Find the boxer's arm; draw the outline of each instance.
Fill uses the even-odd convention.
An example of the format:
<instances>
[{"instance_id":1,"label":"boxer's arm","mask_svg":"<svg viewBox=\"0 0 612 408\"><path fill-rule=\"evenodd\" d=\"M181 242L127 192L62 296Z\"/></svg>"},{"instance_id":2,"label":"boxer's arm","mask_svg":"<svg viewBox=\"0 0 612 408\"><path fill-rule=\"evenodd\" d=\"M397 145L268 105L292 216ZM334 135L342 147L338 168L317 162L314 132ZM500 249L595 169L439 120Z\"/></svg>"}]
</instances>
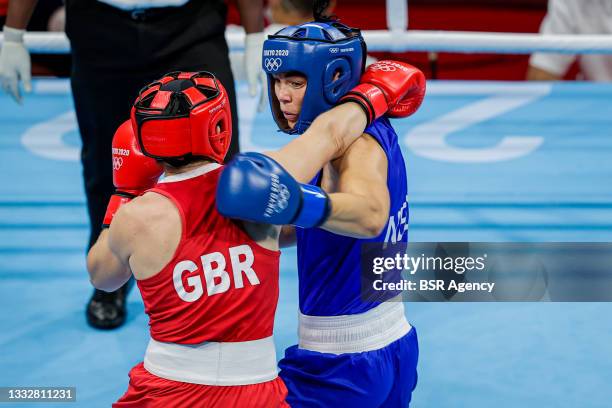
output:
<instances>
[{"instance_id":1,"label":"boxer's arm","mask_svg":"<svg viewBox=\"0 0 612 408\"><path fill-rule=\"evenodd\" d=\"M331 110L319 115L305 133L275 152L239 154L222 171L217 190L217 209L224 216L263 223L279 225L289 224L306 228L319 226L326 221L330 213L330 201L325 191L318 187L306 185L324 165L333 159L341 156L351 144L361 136L367 124L388 110L391 116L404 117L413 114L419 107L425 93L425 79L422 73L412 66L392 61L386 61L395 70L372 69L366 73L369 84L354 88L350 97ZM348 231L355 234L372 235L379 223L375 222L371 225L366 225L366 230ZM363 227L362 218L358 216L358 222L352 227ZM332 224L332 228L343 228ZM342 196L336 199L342 201ZM351 219L343 222L355 221Z\"/></svg>"},{"instance_id":2,"label":"boxer's arm","mask_svg":"<svg viewBox=\"0 0 612 408\"><path fill-rule=\"evenodd\" d=\"M366 115L361 107L357 103L349 102L338 106L318 116L305 133L290 142L278 150L264 153L274 159L294 177L299 183L308 183L326 163L339 156L356 140L361 136L367 125Z\"/></svg>"},{"instance_id":3,"label":"boxer's arm","mask_svg":"<svg viewBox=\"0 0 612 408\"><path fill-rule=\"evenodd\" d=\"M339 156L356 140L360 137L367 125L386 113L392 117L407 117L416 112L422 103L425 94L426 82L424 73L407 63L387 60L378 62L367 68L358 85L343 97L341 98L340 105L318 116L305 133L276 152L265 153L274 159L300 183L308 183L324 164Z\"/></svg>"},{"instance_id":4,"label":"boxer's arm","mask_svg":"<svg viewBox=\"0 0 612 408\"><path fill-rule=\"evenodd\" d=\"M386 224L389 216L390 202L389 193L387 187L387 170L388 164L386 155L375 139L368 135L364 135L351 146L335 166L339 173L337 191L328 195L331 202L331 213L321 228L334 233L359 238L370 238L379 235Z\"/></svg>"},{"instance_id":5,"label":"boxer's arm","mask_svg":"<svg viewBox=\"0 0 612 408\"><path fill-rule=\"evenodd\" d=\"M111 292L117 289L127 282L131 275L131 270L125 261L112 250L109 236L111 232L109 228L104 228L101 233L96 242L89 251L87 258L87 267L92 285L98 289ZM117 223L113 223L112 232L116 235L118 227ZM115 217L117 218L122 211L119 211Z\"/></svg>"},{"instance_id":6,"label":"boxer's arm","mask_svg":"<svg viewBox=\"0 0 612 408\"><path fill-rule=\"evenodd\" d=\"M277 225L292 225L307 228L323 226L330 231L345 235L357 237L372 237L378 235L386 223L389 212L389 194L386 187L387 161L385 154L378 143L370 135L366 135L354 143L337 163L339 176L337 192L332 197L318 186L302 184L295 180L280 164L270 157L259 153L243 153L235 156L222 172L217 186L216 199L217 210L226 217Z\"/></svg>"},{"instance_id":7,"label":"boxer's arm","mask_svg":"<svg viewBox=\"0 0 612 408\"><path fill-rule=\"evenodd\" d=\"M152 239L147 234L152 219L159 218L159 214L151 211L151 206L142 206L142 197L141 197L120 207L114 216L109 228L105 228L94 246L90 251L87 262L91 282L96 288L110 292L115 291L128 281L132 275L130 260L136 252L141 254L150 251Z\"/></svg>"}]
</instances>

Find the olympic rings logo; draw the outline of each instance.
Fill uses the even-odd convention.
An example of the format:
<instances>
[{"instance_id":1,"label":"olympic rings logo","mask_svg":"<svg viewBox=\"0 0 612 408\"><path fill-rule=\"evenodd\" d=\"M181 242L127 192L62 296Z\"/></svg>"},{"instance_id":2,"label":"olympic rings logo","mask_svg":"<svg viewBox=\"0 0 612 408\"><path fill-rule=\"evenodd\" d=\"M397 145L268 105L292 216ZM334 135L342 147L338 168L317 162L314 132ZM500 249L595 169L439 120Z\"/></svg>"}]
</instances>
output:
<instances>
[{"instance_id":1,"label":"olympic rings logo","mask_svg":"<svg viewBox=\"0 0 612 408\"><path fill-rule=\"evenodd\" d=\"M372 65L371 64L370 69L375 71L392 72L397 70L397 69L394 65L390 65L386 63L376 63Z\"/></svg>"},{"instance_id":2,"label":"olympic rings logo","mask_svg":"<svg viewBox=\"0 0 612 408\"><path fill-rule=\"evenodd\" d=\"M280 184L279 188L278 189L278 196L276 204L276 211L278 212L282 211L287 208L288 204L288 201L290 197L290 193L288 189L285 184Z\"/></svg>"},{"instance_id":3,"label":"olympic rings logo","mask_svg":"<svg viewBox=\"0 0 612 408\"><path fill-rule=\"evenodd\" d=\"M268 198L268 202L264 214L265 217L271 217L283 211L288 207L291 194L289 190L286 185L281 183L279 176L275 174L271 174L270 194Z\"/></svg>"},{"instance_id":4,"label":"olympic rings logo","mask_svg":"<svg viewBox=\"0 0 612 408\"><path fill-rule=\"evenodd\" d=\"M113 170L117 171L118 170L122 167L123 162L123 158L119 157L113 157Z\"/></svg>"},{"instance_id":5,"label":"olympic rings logo","mask_svg":"<svg viewBox=\"0 0 612 408\"><path fill-rule=\"evenodd\" d=\"M280 68L282 64L282 60L279 58L266 58L264 62L265 68L269 71L276 71Z\"/></svg>"}]
</instances>

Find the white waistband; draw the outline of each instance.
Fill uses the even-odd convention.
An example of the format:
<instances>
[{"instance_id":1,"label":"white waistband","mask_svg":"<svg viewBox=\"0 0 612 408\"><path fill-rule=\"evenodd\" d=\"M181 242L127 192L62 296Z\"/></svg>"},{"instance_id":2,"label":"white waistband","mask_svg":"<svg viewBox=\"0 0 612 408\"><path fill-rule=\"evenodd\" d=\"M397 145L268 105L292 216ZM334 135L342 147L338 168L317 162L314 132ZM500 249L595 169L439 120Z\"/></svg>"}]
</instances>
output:
<instances>
[{"instance_id":1,"label":"white waistband","mask_svg":"<svg viewBox=\"0 0 612 408\"><path fill-rule=\"evenodd\" d=\"M353 315L329 316L310 316L299 313L299 347L317 352L339 354L364 352L379 349L399 339L410 331L411 326L406 319L403 305L398 298L394 298L364 313Z\"/></svg>"},{"instance_id":2,"label":"white waistband","mask_svg":"<svg viewBox=\"0 0 612 408\"><path fill-rule=\"evenodd\" d=\"M171 343L164 343L151 339L146 350L144 361L145 369L156 376L176 381L199 384L225 386L254 384L274 380L277 376L277 370L275 349L272 336L266 338L252 341L238 342L207 342L197 345L186 345Z\"/></svg>"}]
</instances>

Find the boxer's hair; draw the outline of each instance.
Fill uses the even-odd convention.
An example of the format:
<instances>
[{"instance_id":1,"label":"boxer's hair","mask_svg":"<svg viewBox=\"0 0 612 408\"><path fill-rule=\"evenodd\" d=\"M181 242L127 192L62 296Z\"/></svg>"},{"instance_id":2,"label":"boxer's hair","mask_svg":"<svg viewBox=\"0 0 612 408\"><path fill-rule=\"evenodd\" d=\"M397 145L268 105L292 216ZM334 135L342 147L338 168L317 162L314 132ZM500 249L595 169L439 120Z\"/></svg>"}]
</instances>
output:
<instances>
[{"instance_id":1,"label":"boxer's hair","mask_svg":"<svg viewBox=\"0 0 612 408\"><path fill-rule=\"evenodd\" d=\"M314 21L328 23L337 21L338 19L336 15L328 15L324 14L329 6L329 0L313 0L312 10Z\"/></svg>"},{"instance_id":2,"label":"boxer's hair","mask_svg":"<svg viewBox=\"0 0 612 408\"><path fill-rule=\"evenodd\" d=\"M185 166L199 161L210 160L210 159L204 156L196 156L189 154L184 157L179 158L157 159L157 162L160 163L166 164L176 169L179 169Z\"/></svg>"},{"instance_id":3,"label":"boxer's hair","mask_svg":"<svg viewBox=\"0 0 612 408\"><path fill-rule=\"evenodd\" d=\"M307 16L312 14L313 8L313 0L282 0L280 4L283 9L287 12L296 12L303 16Z\"/></svg>"},{"instance_id":4,"label":"boxer's hair","mask_svg":"<svg viewBox=\"0 0 612 408\"><path fill-rule=\"evenodd\" d=\"M361 35L361 31L358 29L349 27L342 24L333 24L341 22L335 14L329 15L324 14L328 8L330 1L328 0L314 0L312 10L314 18L314 21L327 23L333 25L349 37L358 37L360 40L362 48L362 53L363 57L361 70L362 74L365 70L367 55L367 46Z\"/></svg>"}]
</instances>

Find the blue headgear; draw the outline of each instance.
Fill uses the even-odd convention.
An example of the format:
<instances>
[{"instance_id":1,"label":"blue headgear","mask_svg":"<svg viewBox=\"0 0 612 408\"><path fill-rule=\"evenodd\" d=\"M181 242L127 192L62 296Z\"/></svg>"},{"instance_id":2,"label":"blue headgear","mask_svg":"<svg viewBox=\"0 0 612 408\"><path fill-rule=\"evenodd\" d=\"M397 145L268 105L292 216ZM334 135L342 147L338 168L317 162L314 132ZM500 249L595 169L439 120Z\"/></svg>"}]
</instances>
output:
<instances>
[{"instance_id":1,"label":"blue headgear","mask_svg":"<svg viewBox=\"0 0 612 408\"><path fill-rule=\"evenodd\" d=\"M322 22L313 22L285 28L271 36L264 42L262 64L268 78L269 101L274 119L281 130L290 134L303 133L318 115L334 106L341 96L357 85L365 64L366 47L359 29L350 28L337 22L326 23ZM301 110L294 128L290 129L286 120L282 114L279 103L274 91L274 80L272 74L298 72L306 76L308 82ZM338 80L333 80L335 74L339 73Z\"/></svg>"}]
</instances>

